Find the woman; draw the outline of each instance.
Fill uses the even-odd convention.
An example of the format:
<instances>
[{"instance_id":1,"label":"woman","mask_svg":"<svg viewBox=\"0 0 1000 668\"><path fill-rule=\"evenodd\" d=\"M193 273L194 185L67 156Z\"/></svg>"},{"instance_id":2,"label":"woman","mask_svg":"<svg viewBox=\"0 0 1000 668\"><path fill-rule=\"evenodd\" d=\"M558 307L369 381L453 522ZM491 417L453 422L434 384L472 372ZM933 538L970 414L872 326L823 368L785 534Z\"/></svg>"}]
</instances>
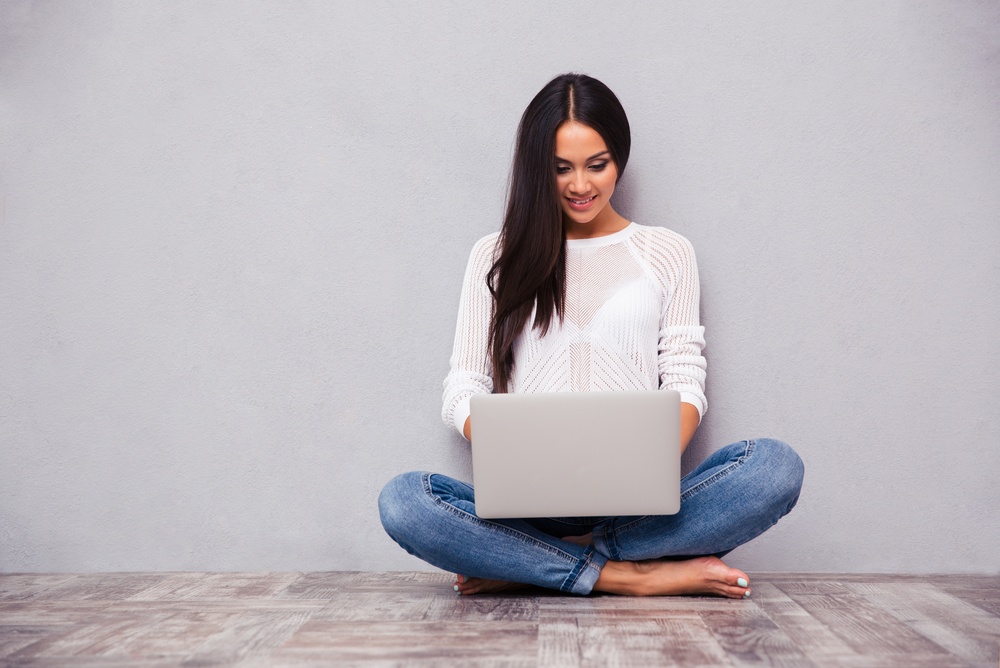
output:
<instances>
[{"instance_id":1,"label":"woman","mask_svg":"<svg viewBox=\"0 0 1000 668\"><path fill-rule=\"evenodd\" d=\"M703 329L699 324L699 284L693 248L685 238L665 228L637 225L620 216L609 201L630 157L630 129L617 97L602 83L586 75L566 74L551 80L528 105L520 122L506 213L502 230L477 242L466 269L450 371L445 381L443 418L470 439L470 397L475 393L674 389L681 394L682 449L690 441L706 409ZM384 528L406 551L456 575L455 591L465 595L535 584L581 595L594 591L639 595L709 594L737 598L750 596L749 576L719 558L764 531L795 506L800 489L804 465L789 445L768 438L737 442L718 450L681 481L681 511L673 516L603 517L485 520L476 517L472 486L442 475L416 471L395 477L382 491L378 502Z\"/></svg>"}]
</instances>

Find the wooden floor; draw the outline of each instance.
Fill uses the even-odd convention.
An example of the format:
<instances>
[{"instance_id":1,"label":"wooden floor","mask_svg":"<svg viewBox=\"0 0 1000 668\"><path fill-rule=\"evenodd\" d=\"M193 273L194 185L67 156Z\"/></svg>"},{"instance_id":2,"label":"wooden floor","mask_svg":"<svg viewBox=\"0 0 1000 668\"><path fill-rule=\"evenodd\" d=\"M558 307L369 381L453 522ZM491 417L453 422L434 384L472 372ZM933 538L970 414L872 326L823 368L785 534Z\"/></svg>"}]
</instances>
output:
<instances>
[{"instance_id":1,"label":"wooden floor","mask_svg":"<svg viewBox=\"0 0 1000 668\"><path fill-rule=\"evenodd\" d=\"M695 597L639 598L596 595L581 598L537 589L517 594L459 597L450 589L451 577L443 573L370 573L332 572L240 574L171 573L0 575L0 666L396 666L674 666L738 666L742 665L916 667L981 666L1000 667L1000 578L964 576L881 576L758 574L752 580L753 596L746 601Z\"/></svg>"}]
</instances>

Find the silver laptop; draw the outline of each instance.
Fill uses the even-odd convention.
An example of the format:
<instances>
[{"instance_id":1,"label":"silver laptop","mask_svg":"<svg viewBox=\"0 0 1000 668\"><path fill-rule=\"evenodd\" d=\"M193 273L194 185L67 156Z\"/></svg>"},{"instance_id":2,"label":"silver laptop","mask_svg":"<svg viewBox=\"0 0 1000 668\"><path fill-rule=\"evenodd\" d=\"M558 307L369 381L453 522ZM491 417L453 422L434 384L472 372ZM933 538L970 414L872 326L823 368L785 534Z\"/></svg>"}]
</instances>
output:
<instances>
[{"instance_id":1,"label":"silver laptop","mask_svg":"<svg viewBox=\"0 0 1000 668\"><path fill-rule=\"evenodd\" d=\"M474 395L471 400L471 440L476 514L483 518L506 518L674 514L680 509L680 394L672 390L646 391L537 393Z\"/></svg>"}]
</instances>

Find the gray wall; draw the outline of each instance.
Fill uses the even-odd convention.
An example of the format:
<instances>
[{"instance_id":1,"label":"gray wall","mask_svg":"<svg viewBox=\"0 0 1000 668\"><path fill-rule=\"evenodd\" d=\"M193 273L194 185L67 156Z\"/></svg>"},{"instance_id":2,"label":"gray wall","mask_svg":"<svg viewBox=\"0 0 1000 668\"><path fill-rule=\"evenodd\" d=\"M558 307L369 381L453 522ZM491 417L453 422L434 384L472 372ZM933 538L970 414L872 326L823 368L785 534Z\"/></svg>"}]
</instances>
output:
<instances>
[{"instance_id":1,"label":"gray wall","mask_svg":"<svg viewBox=\"0 0 1000 668\"><path fill-rule=\"evenodd\" d=\"M440 392L452 338L462 272L473 241L498 228L516 120L532 95L556 73L577 69L601 78L619 94L632 120L635 149L615 204L626 217L684 233L699 253L711 407L684 465L733 440L767 434L794 443L808 466L804 492L794 513L730 559L747 570L1000 572L1000 391L1000 224L1000 6L995 2L687 3L475 3L312 3L5 1L0 7L0 413L0 571L195 569L405 569L422 567L382 534L374 505L380 485L402 470L428 469L470 478L467 445L439 421Z\"/></svg>"}]
</instances>

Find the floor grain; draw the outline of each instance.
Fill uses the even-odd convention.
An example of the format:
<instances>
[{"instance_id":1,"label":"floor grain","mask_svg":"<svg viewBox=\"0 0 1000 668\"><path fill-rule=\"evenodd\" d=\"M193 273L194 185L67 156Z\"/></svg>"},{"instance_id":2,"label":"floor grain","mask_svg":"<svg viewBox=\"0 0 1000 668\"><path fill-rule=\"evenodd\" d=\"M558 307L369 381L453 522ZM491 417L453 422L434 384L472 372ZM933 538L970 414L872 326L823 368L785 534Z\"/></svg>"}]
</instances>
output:
<instances>
[{"instance_id":1,"label":"floor grain","mask_svg":"<svg viewBox=\"0 0 1000 668\"><path fill-rule=\"evenodd\" d=\"M1000 579L982 576L848 575L774 573L754 576L753 596L747 600L688 597L640 598L597 595L578 597L539 589L463 598L451 591L452 576L440 572L332 572L328 573L164 573L0 575L0 666L129 666L138 668L176 666L471 666L475 667L580 666L703 666L994 667L1000 666Z\"/></svg>"}]
</instances>

